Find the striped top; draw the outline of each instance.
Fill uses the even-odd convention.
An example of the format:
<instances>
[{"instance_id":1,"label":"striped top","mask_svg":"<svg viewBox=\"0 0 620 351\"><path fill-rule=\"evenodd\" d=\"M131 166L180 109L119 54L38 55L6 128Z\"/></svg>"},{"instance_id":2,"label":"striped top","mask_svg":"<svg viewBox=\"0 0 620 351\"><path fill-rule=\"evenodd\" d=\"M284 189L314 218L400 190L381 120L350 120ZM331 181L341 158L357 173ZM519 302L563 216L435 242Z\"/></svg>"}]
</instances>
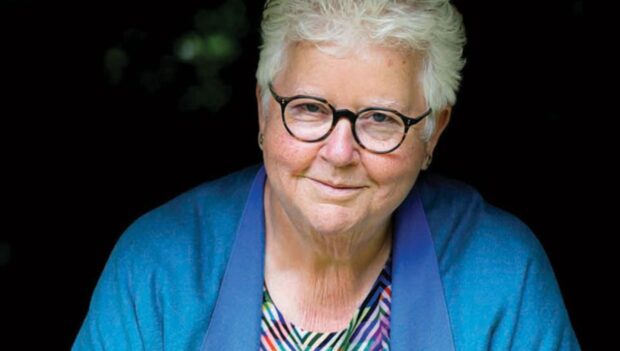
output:
<instances>
[{"instance_id":1,"label":"striped top","mask_svg":"<svg viewBox=\"0 0 620 351\"><path fill-rule=\"evenodd\" d=\"M336 332L326 333L307 331L286 321L282 314L277 308L272 300L265 284L263 284L263 296L261 330L260 346L259 350L264 351L343 351L356 350L381 351L390 350L390 322L391 300L391 255L366 298L353 316L347 328Z\"/></svg>"}]
</instances>

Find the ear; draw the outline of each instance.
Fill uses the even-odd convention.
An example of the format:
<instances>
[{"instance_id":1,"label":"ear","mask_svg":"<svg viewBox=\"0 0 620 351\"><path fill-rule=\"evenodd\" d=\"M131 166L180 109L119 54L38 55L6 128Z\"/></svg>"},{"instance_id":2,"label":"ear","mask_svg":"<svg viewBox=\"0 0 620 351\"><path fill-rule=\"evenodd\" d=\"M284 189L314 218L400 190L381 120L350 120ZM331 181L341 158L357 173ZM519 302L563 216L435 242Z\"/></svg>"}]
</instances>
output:
<instances>
[{"instance_id":1,"label":"ear","mask_svg":"<svg viewBox=\"0 0 620 351\"><path fill-rule=\"evenodd\" d=\"M442 109L436 118L436 122L434 131L432 135L428 141L427 140L426 147L427 155L432 155L440 137L445 129L449 123L451 115L452 106L448 106Z\"/></svg>"},{"instance_id":2,"label":"ear","mask_svg":"<svg viewBox=\"0 0 620 351\"><path fill-rule=\"evenodd\" d=\"M264 130L265 124L265 117L266 117L262 100L262 90L257 82L256 89L256 97L258 113L259 131L261 134Z\"/></svg>"}]
</instances>

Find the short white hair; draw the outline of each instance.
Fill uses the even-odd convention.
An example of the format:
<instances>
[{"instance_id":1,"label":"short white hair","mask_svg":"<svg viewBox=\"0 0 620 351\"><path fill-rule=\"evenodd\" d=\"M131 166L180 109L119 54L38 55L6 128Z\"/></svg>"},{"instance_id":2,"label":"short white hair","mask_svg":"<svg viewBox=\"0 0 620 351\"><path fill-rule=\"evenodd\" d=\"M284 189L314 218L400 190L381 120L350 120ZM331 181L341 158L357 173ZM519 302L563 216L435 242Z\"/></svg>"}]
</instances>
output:
<instances>
[{"instance_id":1,"label":"short white hair","mask_svg":"<svg viewBox=\"0 0 620 351\"><path fill-rule=\"evenodd\" d=\"M444 108L455 104L457 91L461 80L461 71L465 62L462 54L465 43L465 32L460 12L447 0L268 0L265 6L261 25L262 35L262 42L256 78L262 92L262 102L266 112L270 96L268 84L274 80L286 59L287 48L292 44L300 42L311 42L317 45L330 44L345 49L352 49L368 44L377 44L396 49L402 49L422 55L423 61L421 80L424 96L428 106L437 112ZM432 134L435 124L435 113L427 119L423 137L427 138Z\"/></svg>"}]
</instances>

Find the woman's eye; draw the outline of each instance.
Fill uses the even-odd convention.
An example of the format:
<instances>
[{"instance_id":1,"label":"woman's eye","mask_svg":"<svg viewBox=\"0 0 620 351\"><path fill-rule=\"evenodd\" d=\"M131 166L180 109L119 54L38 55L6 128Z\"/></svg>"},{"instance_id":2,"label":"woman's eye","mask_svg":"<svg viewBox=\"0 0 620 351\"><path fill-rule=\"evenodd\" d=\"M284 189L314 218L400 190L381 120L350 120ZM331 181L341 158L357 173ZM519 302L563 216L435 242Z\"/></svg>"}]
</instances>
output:
<instances>
[{"instance_id":1,"label":"woman's eye","mask_svg":"<svg viewBox=\"0 0 620 351\"><path fill-rule=\"evenodd\" d=\"M320 111L320 107L318 105L314 104L305 104L304 107L306 111L313 113L319 112Z\"/></svg>"},{"instance_id":2,"label":"woman's eye","mask_svg":"<svg viewBox=\"0 0 620 351\"><path fill-rule=\"evenodd\" d=\"M379 113L373 113L371 117L374 122L384 122L388 118L385 114Z\"/></svg>"}]
</instances>

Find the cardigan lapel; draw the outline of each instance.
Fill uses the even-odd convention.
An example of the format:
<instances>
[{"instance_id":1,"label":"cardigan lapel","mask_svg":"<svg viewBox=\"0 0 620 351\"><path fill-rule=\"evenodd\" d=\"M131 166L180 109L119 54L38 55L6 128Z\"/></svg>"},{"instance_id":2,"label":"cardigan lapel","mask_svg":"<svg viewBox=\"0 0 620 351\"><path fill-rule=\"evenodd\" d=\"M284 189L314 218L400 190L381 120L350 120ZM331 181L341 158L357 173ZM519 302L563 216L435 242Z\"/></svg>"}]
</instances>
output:
<instances>
[{"instance_id":1,"label":"cardigan lapel","mask_svg":"<svg viewBox=\"0 0 620 351\"><path fill-rule=\"evenodd\" d=\"M395 228L393 248L391 326L391 351L419 350L453 351L454 347L449 318L433 242L418 190L414 188L395 213Z\"/></svg>"},{"instance_id":2,"label":"cardigan lapel","mask_svg":"<svg viewBox=\"0 0 620 351\"><path fill-rule=\"evenodd\" d=\"M418 191L415 186L395 214L395 225L392 267L391 346L392 351L428 350L441 351L455 351L434 245ZM265 170L262 166L254 180L239 223L234 242L219 293L201 349L205 351L218 350L253 350L259 348L260 334L265 242L264 235L264 186L266 178Z\"/></svg>"},{"instance_id":3,"label":"cardigan lapel","mask_svg":"<svg viewBox=\"0 0 620 351\"><path fill-rule=\"evenodd\" d=\"M264 215L263 206L264 186L266 177L263 166L257 174L251 187L250 192L240 219L228 263L222 281L217 299L201 349L205 351L220 350L259 350L261 310L263 291L264 249L265 245L264 234Z\"/></svg>"}]
</instances>

